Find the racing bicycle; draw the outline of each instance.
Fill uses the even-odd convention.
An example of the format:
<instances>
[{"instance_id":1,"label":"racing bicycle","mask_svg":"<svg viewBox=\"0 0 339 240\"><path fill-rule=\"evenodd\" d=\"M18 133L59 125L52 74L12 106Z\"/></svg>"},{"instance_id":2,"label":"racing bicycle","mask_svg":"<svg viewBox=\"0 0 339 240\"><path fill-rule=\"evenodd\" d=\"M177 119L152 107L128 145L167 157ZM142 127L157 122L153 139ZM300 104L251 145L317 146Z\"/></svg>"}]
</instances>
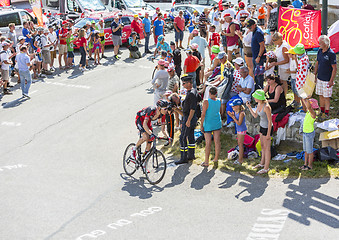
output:
<instances>
[{"instance_id":1,"label":"racing bicycle","mask_svg":"<svg viewBox=\"0 0 339 240\"><path fill-rule=\"evenodd\" d=\"M150 184L154 185L159 183L163 178L165 174L167 165L166 164L166 159L164 155L161 151L156 148L156 139L163 140L167 140L167 138L156 137L152 142L152 146L150 150L146 155L142 153L140 146L137 150L136 159L131 158L132 149L135 145L135 143L131 143L127 146L123 156L123 167L126 174L130 176L134 174L139 168L141 168L147 179Z\"/></svg>"}]
</instances>

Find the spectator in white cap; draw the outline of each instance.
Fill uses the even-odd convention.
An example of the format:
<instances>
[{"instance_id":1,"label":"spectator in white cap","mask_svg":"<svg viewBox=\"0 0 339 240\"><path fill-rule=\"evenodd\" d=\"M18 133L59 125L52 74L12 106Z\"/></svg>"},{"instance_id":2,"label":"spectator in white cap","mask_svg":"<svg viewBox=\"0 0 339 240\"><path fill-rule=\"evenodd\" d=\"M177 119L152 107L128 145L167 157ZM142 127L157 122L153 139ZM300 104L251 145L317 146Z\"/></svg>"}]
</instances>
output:
<instances>
[{"instance_id":1,"label":"spectator in white cap","mask_svg":"<svg viewBox=\"0 0 339 240\"><path fill-rule=\"evenodd\" d=\"M233 61L235 69L233 73L233 79L231 91L231 97L235 96L235 95L239 94L237 87L241 79L240 71L240 67L244 66L244 62L243 58L239 57L233 60Z\"/></svg>"},{"instance_id":2,"label":"spectator in white cap","mask_svg":"<svg viewBox=\"0 0 339 240\"><path fill-rule=\"evenodd\" d=\"M57 38L56 32L54 30L52 25L48 27L49 32L48 37L50 42L53 44L50 49L51 62L50 66L50 70L52 71L56 70L54 68L54 59L56 59L56 51L58 39Z\"/></svg>"},{"instance_id":3,"label":"spectator in white cap","mask_svg":"<svg viewBox=\"0 0 339 240\"><path fill-rule=\"evenodd\" d=\"M42 53L43 62L42 63L42 73L45 74L49 75L53 74L48 70L48 65L52 64L51 63L51 60L50 49L53 45L53 43L51 43L48 37L49 32L48 29L44 29L44 31L43 35L41 35Z\"/></svg>"},{"instance_id":4,"label":"spectator in white cap","mask_svg":"<svg viewBox=\"0 0 339 240\"><path fill-rule=\"evenodd\" d=\"M13 57L9 49L10 45L7 41L3 41L2 44L2 51L0 52L1 66L1 74L3 85L3 93L6 94L12 94L8 87L12 87L9 84L9 68L12 63L10 59Z\"/></svg>"}]
</instances>

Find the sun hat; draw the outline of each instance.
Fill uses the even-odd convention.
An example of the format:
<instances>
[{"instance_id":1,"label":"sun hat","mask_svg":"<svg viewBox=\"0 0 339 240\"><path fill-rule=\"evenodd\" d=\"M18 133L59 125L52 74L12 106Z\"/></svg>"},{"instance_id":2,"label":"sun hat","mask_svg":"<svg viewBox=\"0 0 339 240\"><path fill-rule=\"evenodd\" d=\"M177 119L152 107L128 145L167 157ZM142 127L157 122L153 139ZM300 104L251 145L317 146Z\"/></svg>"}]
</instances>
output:
<instances>
[{"instance_id":1,"label":"sun hat","mask_svg":"<svg viewBox=\"0 0 339 240\"><path fill-rule=\"evenodd\" d=\"M44 33L49 33L49 31L46 27L46 29L44 29Z\"/></svg>"},{"instance_id":2,"label":"sun hat","mask_svg":"<svg viewBox=\"0 0 339 240\"><path fill-rule=\"evenodd\" d=\"M3 46L9 46L10 44L8 42L4 41L4 42L0 44Z\"/></svg>"},{"instance_id":3,"label":"sun hat","mask_svg":"<svg viewBox=\"0 0 339 240\"><path fill-rule=\"evenodd\" d=\"M186 49L185 52L189 54L192 54L192 49L188 48L190 49Z\"/></svg>"},{"instance_id":4,"label":"sun hat","mask_svg":"<svg viewBox=\"0 0 339 240\"><path fill-rule=\"evenodd\" d=\"M164 36L163 35L159 35L158 37L158 41L162 41L164 38Z\"/></svg>"},{"instance_id":5,"label":"sun hat","mask_svg":"<svg viewBox=\"0 0 339 240\"><path fill-rule=\"evenodd\" d=\"M255 19L249 19L247 22L247 28L248 28L254 25L254 24L258 24L257 23Z\"/></svg>"},{"instance_id":6,"label":"sun hat","mask_svg":"<svg viewBox=\"0 0 339 240\"><path fill-rule=\"evenodd\" d=\"M227 56L225 52L223 51L221 52L219 52L216 58L218 59L222 59L226 56Z\"/></svg>"},{"instance_id":7,"label":"sun hat","mask_svg":"<svg viewBox=\"0 0 339 240\"><path fill-rule=\"evenodd\" d=\"M66 21L65 19L62 23L62 25L64 25L68 23L67 19Z\"/></svg>"},{"instance_id":8,"label":"sun hat","mask_svg":"<svg viewBox=\"0 0 339 240\"><path fill-rule=\"evenodd\" d=\"M176 42L172 41L171 40L170 45L174 45L175 47L175 43Z\"/></svg>"},{"instance_id":9,"label":"sun hat","mask_svg":"<svg viewBox=\"0 0 339 240\"><path fill-rule=\"evenodd\" d=\"M105 19L101 18L100 17L99 22L104 22L104 20Z\"/></svg>"},{"instance_id":10,"label":"sun hat","mask_svg":"<svg viewBox=\"0 0 339 240\"><path fill-rule=\"evenodd\" d=\"M232 108L234 106L238 106L243 104L243 103L242 99L238 98L236 98L229 104Z\"/></svg>"},{"instance_id":11,"label":"sun hat","mask_svg":"<svg viewBox=\"0 0 339 240\"><path fill-rule=\"evenodd\" d=\"M123 15L120 11L118 14L118 16L122 16Z\"/></svg>"},{"instance_id":12,"label":"sun hat","mask_svg":"<svg viewBox=\"0 0 339 240\"><path fill-rule=\"evenodd\" d=\"M257 89L252 95L253 97L259 100L266 100L265 94L264 90L260 89Z\"/></svg>"},{"instance_id":13,"label":"sun hat","mask_svg":"<svg viewBox=\"0 0 339 240\"><path fill-rule=\"evenodd\" d=\"M298 43L293 49L296 54L304 54L305 52L305 48L303 44L302 43Z\"/></svg>"},{"instance_id":14,"label":"sun hat","mask_svg":"<svg viewBox=\"0 0 339 240\"><path fill-rule=\"evenodd\" d=\"M158 62L158 65L163 66L167 65L166 64L166 61L162 59L161 58Z\"/></svg>"},{"instance_id":15,"label":"sun hat","mask_svg":"<svg viewBox=\"0 0 339 240\"><path fill-rule=\"evenodd\" d=\"M18 39L18 41L25 40L27 38L23 36L19 36Z\"/></svg>"},{"instance_id":16,"label":"sun hat","mask_svg":"<svg viewBox=\"0 0 339 240\"><path fill-rule=\"evenodd\" d=\"M296 54L293 49L294 48L290 48L287 52L284 53Z\"/></svg>"},{"instance_id":17,"label":"sun hat","mask_svg":"<svg viewBox=\"0 0 339 240\"><path fill-rule=\"evenodd\" d=\"M312 98L310 99L309 100L309 101L311 105L312 108L315 109L319 109L318 101L316 99Z\"/></svg>"},{"instance_id":18,"label":"sun hat","mask_svg":"<svg viewBox=\"0 0 339 240\"><path fill-rule=\"evenodd\" d=\"M199 49L197 48L199 47L197 43L192 43L190 47L191 47L192 51L193 50Z\"/></svg>"},{"instance_id":19,"label":"sun hat","mask_svg":"<svg viewBox=\"0 0 339 240\"><path fill-rule=\"evenodd\" d=\"M195 28L192 32L192 34L199 34L198 30L196 29Z\"/></svg>"},{"instance_id":20,"label":"sun hat","mask_svg":"<svg viewBox=\"0 0 339 240\"><path fill-rule=\"evenodd\" d=\"M240 7L238 8L244 8L245 6L244 2L239 2L238 6Z\"/></svg>"},{"instance_id":21,"label":"sun hat","mask_svg":"<svg viewBox=\"0 0 339 240\"><path fill-rule=\"evenodd\" d=\"M134 18L138 18L139 16L140 15L136 14L135 13Z\"/></svg>"},{"instance_id":22,"label":"sun hat","mask_svg":"<svg viewBox=\"0 0 339 240\"><path fill-rule=\"evenodd\" d=\"M211 47L211 52L217 54L220 52L220 49L218 45L215 45Z\"/></svg>"},{"instance_id":23,"label":"sun hat","mask_svg":"<svg viewBox=\"0 0 339 240\"><path fill-rule=\"evenodd\" d=\"M159 8L158 6L156 9L157 11L161 9Z\"/></svg>"},{"instance_id":24,"label":"sun hat","mask_svg":"<svg viewBox=\"0 0 339 240\"><path fill-rule=\"evenodd\" d=\"M170 65L167 69L167 72L171 72L171 71L175 70L174 66Z\"/></svg>"},{"instance_id":25,"label":"sun hat","mask_svg":"<svg viewBox=\"0 0 339 240\"><path fill-rule=\"evenodd\" d=\"M95 24L95 20L93 20L92 19L91 24Z\"/></svg>"},{"instance_id":26,"label":"sun hat","mask_svg":"<svg viewBox=\"0 0 339 240\"><path fill-rule=\"evenodd\" d=\"M274 51L268 51L268 52L263 55L265 55L269 58L277 58L277 57Z\"/></svg>"},{"instance_id":27,"label":"sun hat","mask_svg":"<svg viewBox=\"0 0 339 240\"><path fill-rule=\"evenodd\" d=\"M244 63L244 62L243 58L239 57L238 57L231 62L233 62L239 65L243 65Z\"/></svg>"},{"instance_id":28,"label":"sun hat","mask_svg":"<svg viewBox=\"0 0 339 240\"><path fill-rule=\"evenodd\" d=\"M87 20L86 25L90 25L91 23L92 22L88 21Z\"/></svg>"}]
</instances>

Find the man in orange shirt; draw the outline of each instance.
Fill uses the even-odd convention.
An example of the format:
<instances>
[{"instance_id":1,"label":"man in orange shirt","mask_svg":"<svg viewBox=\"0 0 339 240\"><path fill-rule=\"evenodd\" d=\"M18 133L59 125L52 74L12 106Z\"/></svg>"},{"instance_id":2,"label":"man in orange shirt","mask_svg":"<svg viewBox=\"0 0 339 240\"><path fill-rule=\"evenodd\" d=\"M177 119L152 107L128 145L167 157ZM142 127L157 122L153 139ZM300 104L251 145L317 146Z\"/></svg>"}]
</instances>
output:
<instances>
[{"instance_id":1,"label":"man in orange shirt","mask_svg":"<svg viewBox=\"0 0 339 240\"><path fill-rule=\"evenodd\" d=\"M187 58L185 59L184 66L184 74L186 74L193 77L193 88L195 89L197 88L196 79L196 72L197 68L201 65L200 60L195 56L193 56L193 53L191 49L190 49L186 51L187 55Z\"/></svg>"},{"instance_id":2,"label":"man in orange shirt","mask_svg":"<svg viewBox=\"0 0 339 240\"><path fill-rule=\"evenodd\" d=\"M262 3L262 5L259 9L258 12L259 10L258 21L258 25L260 26L264 26L266 15L265 7L265 3Z\"/></svg>"}]
</instances>

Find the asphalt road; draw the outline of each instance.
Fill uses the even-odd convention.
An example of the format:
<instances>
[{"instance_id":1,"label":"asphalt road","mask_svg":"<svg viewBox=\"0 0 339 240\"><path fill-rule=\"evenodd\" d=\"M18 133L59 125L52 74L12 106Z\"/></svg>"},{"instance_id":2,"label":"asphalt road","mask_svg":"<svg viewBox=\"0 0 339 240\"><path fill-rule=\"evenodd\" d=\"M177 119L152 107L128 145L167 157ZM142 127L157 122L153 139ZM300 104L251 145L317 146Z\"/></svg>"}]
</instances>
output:
<instances>
[{"instance_id":1,"label":"asphalt road","mask_svg":"<svg viewBox=\"0 0 339 240\"><path fill-rule=\"evenodd\" d=\"M77 70L63 71L52 77L34 83L31 88L31 100L22 101L20 90L16 90L12 96L4 96L0 103L0 155L0 239L84 239L240 239L309 239L338 239L339 219L339 179L273 179L249 176L239 173L225 172L193 165L169 166L163 181L157 186L149 185L139 172L133 178L124 175L122 165L122 154L128 143L136 141L138 136L134 122L136 111L153 103L153 96L146 93L154 65L147 57L136 61L128 59L128 51L124 50L122 59L118 61L112 60L112 48L106 53L110 58L102 65L82 74ZM173 162L172 157L168 156L168 162Z\"/></svg>"}]
</instances>

